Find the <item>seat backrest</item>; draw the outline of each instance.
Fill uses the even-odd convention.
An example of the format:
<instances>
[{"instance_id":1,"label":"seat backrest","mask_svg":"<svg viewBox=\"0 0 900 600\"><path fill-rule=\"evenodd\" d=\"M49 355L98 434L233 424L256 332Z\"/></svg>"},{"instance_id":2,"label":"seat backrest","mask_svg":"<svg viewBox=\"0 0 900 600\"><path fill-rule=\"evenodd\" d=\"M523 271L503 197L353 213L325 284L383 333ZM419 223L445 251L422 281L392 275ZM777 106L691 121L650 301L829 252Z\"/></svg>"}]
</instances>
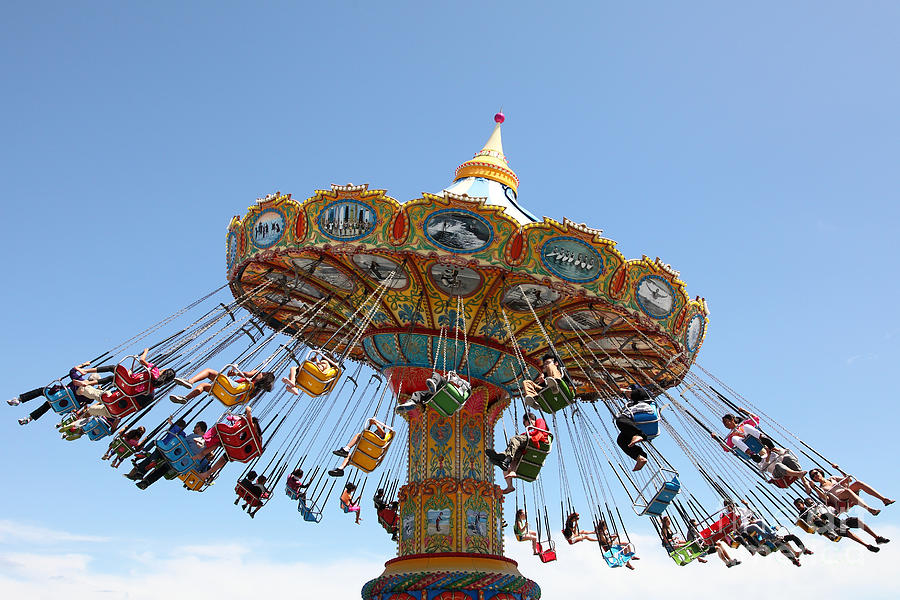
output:
<instances>
[{"instance_id":1,"label":"seat backrest","mask_svg":"<svg viewBox=\"0 0 900 600\"><path fill-rule=\"evenodd\" d=\"M246 462L260 455L262 451L262 444L253 424L245 416L232 423L217 423L215 427L229 461Z\"/></svg>"},{"instance_id":2,"label":"seat backrest","mask_svg":"<svg viewBox=\"0 0 900 600\"><path fill-rule=\"evenodd\" d=\"M253 384L249 379L238 382L231 379L226 373L224 368L215 378L209 394L216 398L226 406L232 406L245 403L248 400L253 388ZM225 368L232 367L230 365Z\"/></svg>"},{"instance_id":3,"label":"seat backrest","mask_svg":"<svg viewBox=\"0 0 900 600\"><path fill-rule=\"evenodd\" d=\"M45 387L43 393L55 413L62 414L66 414L74 411L79 407L79 403L72 389L57 380Z\"/></svg>"}]
</instances>

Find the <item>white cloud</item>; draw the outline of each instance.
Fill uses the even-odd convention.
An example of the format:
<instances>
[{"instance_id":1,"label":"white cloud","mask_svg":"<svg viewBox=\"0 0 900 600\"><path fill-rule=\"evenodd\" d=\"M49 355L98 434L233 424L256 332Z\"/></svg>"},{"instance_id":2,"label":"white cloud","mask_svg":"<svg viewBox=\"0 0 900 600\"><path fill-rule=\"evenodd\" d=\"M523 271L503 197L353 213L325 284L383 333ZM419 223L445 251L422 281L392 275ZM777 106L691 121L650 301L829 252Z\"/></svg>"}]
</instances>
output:
<instances>
[{"instance_id":1,"label":"white cloud","mask_svg":"<svg viewBox=\"0 0 900 600\"><path fill-rule=\"evenodd\" d=\"M870 353L866 354L855 355L851 356L846 359L846 364L851 365L857 362L874 360L878 358L878 355L874 353Z\"/></svg>"},{"instance_id":2,"label":"white cloud","mask_svg":"<svg viewBox=\"0 0 900 600\"><path fill-rule=\"evenodd\" d=\"M875 599L895 599L900 597L900 583L895 576L900 555L900 539L884 546L877 555L849 540L833 543L822 538L805 535L801 538L815 554L801 558L804 566L797 568L781 555L753 557L743 550L734 550L735 557L742 561L741 565L728 569L713 554L707 564L694 563L679 568L665 554L658 539L645 536L633 536L640 559L634 571L607 568L596 543L584 542L570 546L559 535L558 562L543 564L531 554L529 544L507 540L507 555L519 562L521 572L541 585L543 597L549 600L561 598L583 599L596 598L601 588L604 596L619 598L632 597L636 591L643 597L659 597L668 600L695 600L699 597L722 594L739 582L752 582L754 598L770 598L789 597L793 600L819 600L844 597ZM897 538L900 530L871 523L880 534Z\"/></svg>"},{"instance_id":3,"label":"white cloud","mask_svg":"<svg viewBox=\"0 0 900 600\"><path fill-rule=\"evenodd\" d=\"M382 572L382 561L359 556L349 545L348 558L320 564L315 556L289 556L297 560L273 560L263 555L266 545L262 540L248 540L246 544L233 543L181 546L162 551L112 546L116 553L102 556L103 547L95 546L93 553L30 552L0 553L0 596L9 598L54 599L121 598L131 600L190 597L194 600L268 596L357 598L364 582ZM530 545L507 540L507 554L519 562L522 573L540 583L544 599L594 599L600 595L623 598L635 595L664 597L668 600L696 600L699 591L722 593L741 582L752 582L754 598L790 596L794 600L852 597L872 599L900 597L900 584L894 574L900 553L900 531L895 527L875 527L882 535L899 538L875 555L849 540L835 544L822 538L802 537L816 553L803 559L804 567L797 569L781 556L752 557L742 550L735 552L744 564L728 570L712 555L708 563L678 567L666 557L655 537L635 536L640 558L635 571L607 568L596 545L587 541L570 547L563 542L558 546L559 560L545 565L530 554Z\"/></svg>"},{"instance_id":4,"label":"white cloud","mask_svg":"<svg viewBox=\"0 0 900 600\"><path fill-rule=\"evenodd\" d=\"M24 524L8 520L0 520L0 543L9 544L16 542L21 543L42 544L51 545L68 542L87 543L97 543L111 541L108 537L77 534Z\"/></svg>"}]
</instances>

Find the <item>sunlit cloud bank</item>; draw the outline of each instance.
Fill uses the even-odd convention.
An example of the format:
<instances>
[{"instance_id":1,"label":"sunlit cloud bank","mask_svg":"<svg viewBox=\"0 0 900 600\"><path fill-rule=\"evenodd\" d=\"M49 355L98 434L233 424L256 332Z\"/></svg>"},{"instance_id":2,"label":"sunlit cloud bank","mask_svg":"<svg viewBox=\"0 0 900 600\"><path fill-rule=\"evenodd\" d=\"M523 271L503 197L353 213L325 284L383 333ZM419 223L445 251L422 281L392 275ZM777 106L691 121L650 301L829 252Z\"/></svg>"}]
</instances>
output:
<instances>
[{"instance_id":1,"label":"sunlit cloud bank","mask_svg":"<svg viewBox=\"0 0 900 600\"><path fill-rule=\"evenodd\" d=\"M280 597L307 598L319 597L358 598L362 583L381 572L382 561L358 553L348 540L346 559L323 562L302 553L274 557L262 540L184 545L161 549L159 544L136 544L0 522L4 551L0 553L0 596L8 598L50 599L117 598L140 600L167 597L215 600L276 594ZM796 568L779 555L756 559L743 551L734 551L744 564L728 570L712 555L708 563L677 567L665 556L654 537L635 536L640 560L635 571L607 568L596 545L588 542L570 546L560 539L558 562L544 565L531 555L529 545L506 539L507 554L520 563L521 572L541 584L544 599L593 599L602 596L627 597L637 592L646 597L695 600L699 589L724 591L737 583L752 583L753 597L781 597L789 594L792 600L849 597L873 599L900 597L900 583L896 577L900 544L900 529L884 526L879 531L895 540L876 555L851 542L830 543L822 538L802 537L816 554L803 558L803 568Z\"/></svg>"}]
</instances>

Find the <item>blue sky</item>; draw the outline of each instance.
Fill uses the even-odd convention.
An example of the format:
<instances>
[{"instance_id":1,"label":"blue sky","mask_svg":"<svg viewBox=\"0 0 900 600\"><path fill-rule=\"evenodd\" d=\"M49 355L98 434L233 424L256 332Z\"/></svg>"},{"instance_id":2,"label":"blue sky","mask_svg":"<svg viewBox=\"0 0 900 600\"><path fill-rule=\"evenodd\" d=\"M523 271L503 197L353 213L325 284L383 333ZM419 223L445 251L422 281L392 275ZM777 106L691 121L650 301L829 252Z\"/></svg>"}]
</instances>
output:
<instances>
[{"instance_id":1,"label":"blue sky","mask_svg":"<svg viewBox=\"0 0 900 600\"><path fill-rule=\"evenodd\" d=\"M786 422L806 440L891 496L899 494L892 438L872 422L896 422L900 321L889 303L900 296L896 262L900 257L897 159L900 143L897 24L900 10L894 3L787 2L761 7L724 6L713 2L620 4L612 3L343 3L304 6L297 3L28 3L5 5L0 25L3 78L0 167L7 275L0 301L5 398L44 383L74 362L91 357L223 282L226 224L259 196L279 190L304 198L332 183L369 183L401 201L441 189L488 137L493 112L504 106L504 150L521 180L519 200L534 213L601 227L627 257L658 256L682 272L690 293L709 300L711 326L698 362ZM190 496L171 486L142 495L99 460L98 445L61 443L46 420L23 428L14 421L22 411L2 408L0 450L7 458L3 477L18 491L0 498L0 509L11 524L0 535L21 552L52 562L63 551L89 554L85 577L115 577L141 570L136 556L210 544L272 563L242 562L261 577L277 564L339 560L351 549L373 568L357 576L361 584L392 553L390 542L372 523L358 529L334 515L322 528L303 528L285 506L272 505L253 522L232 511L227 488ZM575 560L538 571L525 557L524 572L552 586L576 573ZM0 589L29 584L29 576L6 557L0 563ZM830 572L808 568L791 575L797 595ZM890 562L893 548L871 558L843 549L867 565ZM886 528L900 525L896 507L876 520ZM219 559L205 549L191 558ZM885 598L898 588L884 581Z\"/></svg>"}]
</instances>

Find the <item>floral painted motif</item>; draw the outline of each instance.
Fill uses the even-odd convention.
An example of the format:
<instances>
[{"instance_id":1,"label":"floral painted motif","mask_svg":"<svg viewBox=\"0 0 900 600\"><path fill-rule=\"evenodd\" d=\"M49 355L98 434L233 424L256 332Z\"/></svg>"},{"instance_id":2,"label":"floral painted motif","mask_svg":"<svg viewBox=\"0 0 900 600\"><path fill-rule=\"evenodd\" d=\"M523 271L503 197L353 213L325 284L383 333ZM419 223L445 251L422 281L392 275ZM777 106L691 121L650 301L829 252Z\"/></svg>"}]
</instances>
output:
<instances>
[{"instance_id":1,"label":"floral painted motif","mask_svg":"<svg viewBox=\"0 0 900 600\"><path fill-rule=\"evenodd\" d=\"M450 477L452 466L452 458L450 455L453 447L449 444L453 431L451 421L447 419L443 419L439 414L430 412L429 415L434 421L431 426L429 432L431 438L435 443L430 452L429 477L434 478Z\"/></svg>"},{"instance_id":2,"label":"floral painted motif","mask_svg":"<svg viewBox=\"0 0 900 600\"><path fill-rule=\"evenodd\" d=\"M416 310L412 304L401 304L399 307L399 311L398 316L400 320L408 324L417 324L424 323L424 317L422 313Z\"/></svg>"}]
</instances>

